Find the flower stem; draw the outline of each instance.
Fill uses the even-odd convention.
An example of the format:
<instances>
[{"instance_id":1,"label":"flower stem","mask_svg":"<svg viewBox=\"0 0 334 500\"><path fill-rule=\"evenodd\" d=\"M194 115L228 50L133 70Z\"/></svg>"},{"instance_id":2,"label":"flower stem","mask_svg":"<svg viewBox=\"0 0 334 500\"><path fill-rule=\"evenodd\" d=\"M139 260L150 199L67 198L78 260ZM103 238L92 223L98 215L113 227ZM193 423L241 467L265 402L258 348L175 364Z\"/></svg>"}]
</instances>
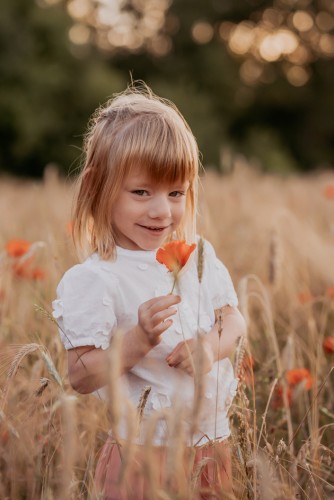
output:
<instances>
[{"instance_id":1,"label":"flower stem","mask_svg":"<svg viewBox=\"0 0 334 500\"><path fill-rule=\"evenodd\" d=\"M172 288L170 292L170 296L172 294L176 285L178 276L176 272L174 275L174 279Z\"/></svg>"}]
</instances>

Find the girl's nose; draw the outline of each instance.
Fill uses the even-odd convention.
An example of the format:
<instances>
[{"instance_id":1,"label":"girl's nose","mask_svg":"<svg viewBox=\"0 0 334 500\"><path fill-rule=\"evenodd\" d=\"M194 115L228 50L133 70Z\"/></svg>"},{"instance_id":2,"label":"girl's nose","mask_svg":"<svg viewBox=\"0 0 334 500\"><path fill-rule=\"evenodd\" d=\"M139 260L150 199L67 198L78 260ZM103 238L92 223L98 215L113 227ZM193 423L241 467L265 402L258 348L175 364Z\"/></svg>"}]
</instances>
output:
<instances>
[{"instance_id":1,"label":"girl's nose","mask_svg":"<svg viewBox=\"0 0 334 500\"><path fill-rule=\"evenodd\" d=\"M151 201L149 209L149 216L152 218L157 218L161 219L170 217L171 215L171 211L170 202L167 196L166 196L160 195L162 196L155 196Z\"/></svg>"}]
</instances>

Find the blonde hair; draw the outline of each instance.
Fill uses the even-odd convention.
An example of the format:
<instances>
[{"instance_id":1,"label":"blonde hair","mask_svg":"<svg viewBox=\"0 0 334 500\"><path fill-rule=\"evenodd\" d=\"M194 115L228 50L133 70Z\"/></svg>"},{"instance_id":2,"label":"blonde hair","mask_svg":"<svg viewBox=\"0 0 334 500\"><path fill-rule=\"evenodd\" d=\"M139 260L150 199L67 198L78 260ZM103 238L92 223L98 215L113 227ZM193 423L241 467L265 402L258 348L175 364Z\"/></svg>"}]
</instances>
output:
<instances>
[{"instance_id":1,"label":"blonde hair","mask_svg":"<svg viewBox=\"0 0 334 500\"><path fill-rule=\"evenodd\" d=\"M173 103L158 97L145 84L139 87L130 87L122 93L115 96L95 112L90 121L84 144L84 165L78 180L78 190L74 205L73 224L73 235L76 246L83 256L96 251L104 259L115 258L115 241L111 224L111 214L124 180L134 168L141 168L153 182L168 183L190 181L186 196L186 208L184 217L176 232L177 239L194 240L197 199L199 155L196 141L188 125Z\"/></svg>"}]
</instances>

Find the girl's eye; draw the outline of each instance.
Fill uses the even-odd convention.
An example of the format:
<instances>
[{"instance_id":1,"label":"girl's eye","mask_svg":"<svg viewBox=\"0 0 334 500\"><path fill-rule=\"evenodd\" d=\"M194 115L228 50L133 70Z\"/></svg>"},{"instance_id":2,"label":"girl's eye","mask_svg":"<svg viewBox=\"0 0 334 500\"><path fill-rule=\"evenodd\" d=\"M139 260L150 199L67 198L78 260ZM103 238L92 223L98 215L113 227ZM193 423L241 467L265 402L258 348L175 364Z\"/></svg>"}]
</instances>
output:
<instances>
[{"instance_id":1,"label":"girl's eye","mask_svg":"<svg viewBox=\"0 0 334 500\"><path fill-rule=\"evenodd\" d=\"M182 191L174 191L170 193L169 196L174 197L180 197L185 195L186 194Z\"/></svg>"},{"instance_id":2,"label":"girl's eye","mask_svg":"<svg viewBox=\"0 0 334 500\"><path fill-rule=\"evenodd\" d=\"M149 192L148 194L148 191L144 190L139 190L141 189L132 191L132 193L137 195L140 196L148 196Z\"/></svg>"}]
</instances>

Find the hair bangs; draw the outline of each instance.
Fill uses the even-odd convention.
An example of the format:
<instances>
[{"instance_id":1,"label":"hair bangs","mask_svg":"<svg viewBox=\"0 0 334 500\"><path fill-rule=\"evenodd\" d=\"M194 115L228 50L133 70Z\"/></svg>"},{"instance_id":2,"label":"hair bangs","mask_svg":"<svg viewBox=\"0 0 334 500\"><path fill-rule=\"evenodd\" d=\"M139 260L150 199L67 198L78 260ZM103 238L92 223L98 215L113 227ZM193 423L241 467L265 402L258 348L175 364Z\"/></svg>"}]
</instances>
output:
<instances>
[{"instance_id":1,"label":"hair bangs","mask_svg":"<svg viewBox=\"0 0 334 500\"><path fill-rule=\"evenodd\" d=\"M126 131L123 130L122 139L122 144L127 143L127 154L123 159L122 163L126 164L126 169L129 174L136 169L146 172L148 176L153 182L171 184L178 181L184 182L188 180L191 184L196 177L198 172L198 151L196 142L193 137L184 126L182 128L167 116L159 115L152 115L148 113L139 117L128 126Z\"/></svg>"}]
</instances>

